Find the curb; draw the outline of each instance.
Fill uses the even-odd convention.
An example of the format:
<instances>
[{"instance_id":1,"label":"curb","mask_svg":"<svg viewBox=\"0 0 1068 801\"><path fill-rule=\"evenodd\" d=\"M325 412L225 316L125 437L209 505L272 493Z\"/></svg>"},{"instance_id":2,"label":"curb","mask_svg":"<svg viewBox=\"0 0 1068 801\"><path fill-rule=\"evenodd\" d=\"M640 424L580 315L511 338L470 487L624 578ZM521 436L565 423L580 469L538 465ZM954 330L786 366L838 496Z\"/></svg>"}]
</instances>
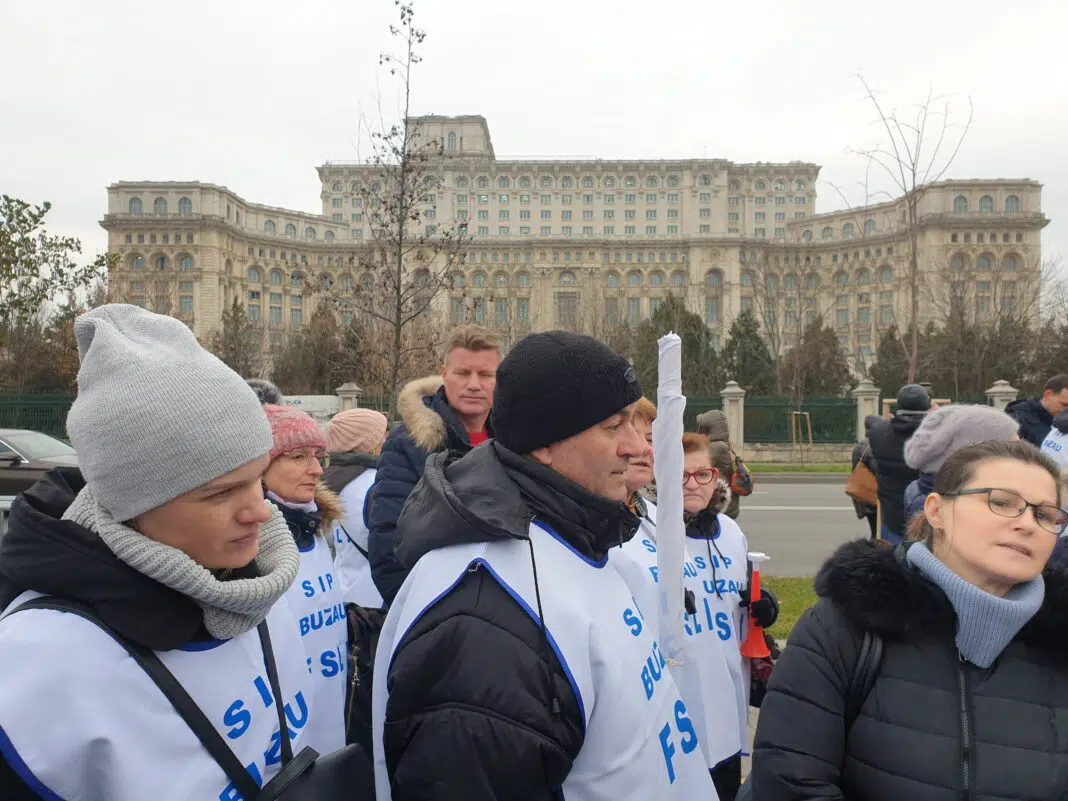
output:
<instances>
[{"instance_id":1,"label":"curb","mask_svg":"<svg viewBox=\"0 0 1068 801\"><path fill-rule=\"evenodd\" d=\"M814 483L845 484L849 477L849 473L753 473L754 482L777 483Z\"/></svg>"}]
</instances>

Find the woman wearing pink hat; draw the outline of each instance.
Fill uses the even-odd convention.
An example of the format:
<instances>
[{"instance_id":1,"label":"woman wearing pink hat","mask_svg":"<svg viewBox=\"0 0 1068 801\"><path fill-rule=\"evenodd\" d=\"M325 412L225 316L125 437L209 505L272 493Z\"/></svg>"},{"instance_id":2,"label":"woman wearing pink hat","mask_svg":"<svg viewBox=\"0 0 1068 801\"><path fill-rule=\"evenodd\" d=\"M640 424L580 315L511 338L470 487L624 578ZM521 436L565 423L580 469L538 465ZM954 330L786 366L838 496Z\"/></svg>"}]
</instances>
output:
<instances>
[{"instance_id":1,"label":"woman wearing pink hat","mask_svg":"<svg viewBox=\"0 0 1068 801\"><path fill-rule=\"evenodd\" d=\"M271 463L262 479L268 499L280 509L298 546L301 564L296 580L287 592L286 598L296 618L305 648L313 689L306 703L315 711L310 726L317 726L307 743L321 753L330 753L346 746L344 712L347 687L348 636L344 599L335 573L330 539L335 521L344 516L339 497L322 483L327 446L326 438L315 421L308 415L292 407L267 404L263 407L271 426L274 444L270 453Z\"/></svg>"}]
</instances>

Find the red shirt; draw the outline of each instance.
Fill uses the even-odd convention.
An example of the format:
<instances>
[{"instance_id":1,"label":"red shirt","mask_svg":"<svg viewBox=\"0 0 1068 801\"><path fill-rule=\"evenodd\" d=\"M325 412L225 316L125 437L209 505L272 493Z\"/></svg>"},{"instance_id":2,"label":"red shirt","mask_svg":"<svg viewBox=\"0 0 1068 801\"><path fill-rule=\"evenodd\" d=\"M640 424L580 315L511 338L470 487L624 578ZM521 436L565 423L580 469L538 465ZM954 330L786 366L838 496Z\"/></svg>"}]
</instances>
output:
<instances>
[{"instance_id":1,"label":"red shirt","mask_svg":"<svg viewBox=\"0 0 1068 801\"><path fill-rule=\"evenodd\" d=\"M487 432L484 430L477 432L468 432L469 440L472 447L476 447L484 443L489 439Z\"/></svg>"}]
</instances>

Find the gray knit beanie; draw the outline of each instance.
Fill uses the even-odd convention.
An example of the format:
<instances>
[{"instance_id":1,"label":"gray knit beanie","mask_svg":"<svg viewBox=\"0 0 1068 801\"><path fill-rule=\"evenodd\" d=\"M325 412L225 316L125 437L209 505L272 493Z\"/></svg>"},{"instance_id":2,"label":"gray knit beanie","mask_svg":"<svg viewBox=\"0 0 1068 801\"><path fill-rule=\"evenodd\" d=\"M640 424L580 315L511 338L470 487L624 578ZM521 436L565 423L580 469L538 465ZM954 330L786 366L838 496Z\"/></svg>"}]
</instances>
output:
<instances>
[{"instance_id":1,"label":"gray knit beanie","mask_svg":"<svg viewBox=\"0 0 1068 801\"><path fill-rule=\"evenodd\" d=\"M1018 433L1019 427L1017 421L992 406L951 404L928 414L907 442L904 450L905 462L914 469L926 473L936 473L951 454L963 447L985 441L1008 440Z\"/></svg>"},{"instance_id":2,"label":"gray knit beanie","mask_svg":"<svg viewBox=\"0 0 1068 801\"><path fill-rule=\"evenodd\" d=\"M81 363L78 378L78 395L67 418L67 429L84 476L98 503L117 521L128 521L269 453L273 443L271 428L255 393L238 374L200 346L190 329L176 318L158 315L132 305L111 304L99 307L77 317L74 327Z\"/></svg>"},{"instance_id":3,"label":"gray knit beanie","mask_svg":"<svg viewBox=\"0 0 1068 801\"><path fill-rule=\"evenodd\" d=\"M721 410L713 409L698 415L696 419L698 433L703 434L712 442L719 441L726 442L729 446L729 427L726 414Z\"/></svg>"}]
</instances>

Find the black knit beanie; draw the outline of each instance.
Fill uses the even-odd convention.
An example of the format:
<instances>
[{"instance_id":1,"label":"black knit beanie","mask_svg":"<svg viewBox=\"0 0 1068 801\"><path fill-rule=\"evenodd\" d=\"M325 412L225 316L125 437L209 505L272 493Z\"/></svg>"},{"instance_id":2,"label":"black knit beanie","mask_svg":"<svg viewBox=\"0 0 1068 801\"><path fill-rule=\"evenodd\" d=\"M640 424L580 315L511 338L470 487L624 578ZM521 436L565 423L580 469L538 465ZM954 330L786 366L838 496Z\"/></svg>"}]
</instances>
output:
<instances>
[{"instance_id":1,"label":"black knit beanie","mask_svg":"<svg viewBox=\"0 0 1068 801\"><path fill-rule=\"evenodd\" d=\"M529 334L513 347L498 367L491 426L497 441L514 452L524 454L569 438L605 420L641 398L642 390L634 370L625 359L594 338L563 331Z\"/></svg>"}]
</instances>

